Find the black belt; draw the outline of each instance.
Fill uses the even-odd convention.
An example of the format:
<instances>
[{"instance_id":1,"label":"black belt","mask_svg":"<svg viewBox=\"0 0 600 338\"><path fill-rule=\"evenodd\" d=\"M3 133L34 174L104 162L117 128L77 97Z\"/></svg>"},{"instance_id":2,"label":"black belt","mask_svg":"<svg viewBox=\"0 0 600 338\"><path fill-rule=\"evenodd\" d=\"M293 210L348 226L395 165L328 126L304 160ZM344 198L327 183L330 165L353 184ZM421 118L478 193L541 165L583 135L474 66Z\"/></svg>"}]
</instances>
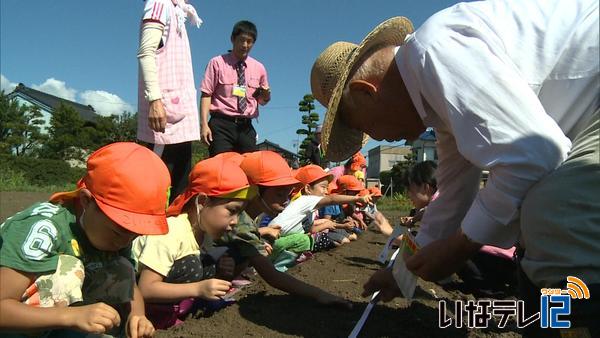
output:
<instances>
[{"instance_id":1,"label":"black belt","mask_svg":"<svg viewBox=\"0 0 600 338\"><path fill-rule=\"evenodd\" d=\"M244 117L240 116L241 117L227 115L220 112L218 112L212 111L214 112L210 112L211 116L211 118L215 118L220 119L231 121L239 125L247 124L251 124L251 118Z\"/></svg>"}]
</instances>

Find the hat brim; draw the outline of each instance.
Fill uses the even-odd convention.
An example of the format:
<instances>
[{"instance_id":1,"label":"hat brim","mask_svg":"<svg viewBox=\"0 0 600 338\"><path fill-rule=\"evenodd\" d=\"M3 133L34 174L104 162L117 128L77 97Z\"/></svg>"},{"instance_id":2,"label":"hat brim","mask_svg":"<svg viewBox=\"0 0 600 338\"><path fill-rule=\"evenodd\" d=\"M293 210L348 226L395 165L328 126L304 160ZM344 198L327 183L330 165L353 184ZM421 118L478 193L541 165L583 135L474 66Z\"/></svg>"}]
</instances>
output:
<instances>
[{"instance_id":1,"label":"hat brim","mask_svg":"<svg viewBox=\"0 0 600 338\"><path fill-rule=\"evenodd\" d=\"M257 196L258 192L258 188L255 186L249 186L244 188L217 196L215 197L224 198L238 199L245 200L250 200Z\"/></svg>"},{"instance_id":2,"label":"hat brim","mask_svg":"<svg viewBox=\"0 0 600 338\"><path fill-rule=\"evenodd\" d=\"M359 130L348 127L340 118L339 107L341 97L349 76L356 63L375 48L380 48L384 46L398 46L403 44L406 36L414 31L413 25L410 20L404 17L394 17L383 22L367 35L354 51L345 66L335 86L328 104L325 119L323 124L321 137L323 148L327 158L332 161L342 161L348 158L361 149L368 141L368 135Z\"/></svg>"},{"instance_id":3,"label":"hat brim","mask_svg":"<svg viewBox=\"0 0 600 338\"><path fill-rule=\"evenodd\" d=\"M72 191L64 192L58 192L51 195L48 201L52 203L56 203L63 202L77 198L79 195L80 190L83 189L83 186Z\"/></svg>"},{"instance_id":4,"label":"hat brim","mask_svg":"<svg viewBox=\"0 0 600 338\"><path fill-rule=\"evenodd\" d=\"M325 178L327 178L328 183L331 183L333 180L335 175L326 173L326 174L323 175L318 177L311 180L309 184L314 184L315 182L323 180Z\"/></svg>"},{"instance_id":5,"label":"hat brim","mask_svg":"<svg viewBox=\"0 0 600 338\"><path fill-rule=\"evenodd\" d=\"M292 177L280 177L282 178L277 178L269 181L267 182L260 182L259 185L262 186L270 187L285 186L293 186L302 185L302 183L298 180Z\"/></svg>"},{"instance_id":6,"label":"hat brim","mask_svg":"<svg viewBox=\"0 0 600 338\"><path fill-rule=\"evenodd\" d=\"M134 213L110 206L99 199L95 197L95 202L105 215L120 226L131 232L141 235L160 235L168 233L168 226L166 216L166 214L155 215L151 214L144 214Z\"/></svg>"}]
</instances>

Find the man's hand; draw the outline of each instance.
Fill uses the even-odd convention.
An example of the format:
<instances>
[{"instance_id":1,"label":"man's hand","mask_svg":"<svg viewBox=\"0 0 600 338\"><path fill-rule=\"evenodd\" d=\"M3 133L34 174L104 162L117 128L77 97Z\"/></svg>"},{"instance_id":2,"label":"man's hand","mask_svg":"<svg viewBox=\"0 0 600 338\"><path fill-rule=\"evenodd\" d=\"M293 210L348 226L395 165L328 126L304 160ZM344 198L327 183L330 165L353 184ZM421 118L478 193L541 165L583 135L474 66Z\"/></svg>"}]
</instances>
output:
<instances>
[{"instance_id":1,"label":"man's hand","mask_svg":"<svg viewBox=\"0 0 600 338\"><path fill-rule=\"evenodd\" d=\"M271 92L269 87L260 87L260 93L258 97L257 98L258 103L262 105L264 105L270 101L271 97Z\"/></svg>"},{"instance_id":2,"label":"man's hand","mask_svg":"<svg viewBox=\"0 0 600 338\"><path fill-rule=\"evenodd\" d=\"M150 103L148 120L149 126L153 131L158 132L164 132L165 130L167 120L166 113L164 106L161 99L157 99Z\"/></svg>"},{"instance_id":3,"label":"man's hand","mask_svg":"<svg viewBox=\"0 0 600 338\"><path fill-rule=\"evenodd\" d=\"M371 296L375 291L381 290L378 296L382 301L387 302L391 300L396 297L402 295L392 274L392 268L385 268L387 269L382 269L374 273L363 287L363 291L362 296L365 297Z\"/></svg>"},{"instance_id":4,"label":"man's hand","mask_svg":"<svg viewBox=\"0 0 600 338\"><path fill-rule=\"evenodd\" d=\"M406 265L408 269L418 276L425 280L432 281L437 281L447 277L459 270L470 257L481 248L482 245L471 241L462 233L460 228L454 235L448 238L435 241L422 248L406 260Z\"/></svg>"},{"instance_id":5,"label":"man's hand","mask_svg":"<svg viewBox=\"0 0 600 338\"><path fill-rule=\"evenodd\" d=\"M153 337L155 330L153 324L144 316L133 315L129 317L127 331L127 336L131 338L140 338Z\"/></svg>"},{"instance_id":6,"label":"man's hand","mask_svg":"<svg viewBox=\"0 0 600 338\"><path fill-rule=\"evenodd\" d=\"M210 145L210 144L213 140L212 136L212 132L209 126L208 127L208 123L203 123L201 126L201 136L202 140L206 145Z\"/></svg>"}]
</instances>

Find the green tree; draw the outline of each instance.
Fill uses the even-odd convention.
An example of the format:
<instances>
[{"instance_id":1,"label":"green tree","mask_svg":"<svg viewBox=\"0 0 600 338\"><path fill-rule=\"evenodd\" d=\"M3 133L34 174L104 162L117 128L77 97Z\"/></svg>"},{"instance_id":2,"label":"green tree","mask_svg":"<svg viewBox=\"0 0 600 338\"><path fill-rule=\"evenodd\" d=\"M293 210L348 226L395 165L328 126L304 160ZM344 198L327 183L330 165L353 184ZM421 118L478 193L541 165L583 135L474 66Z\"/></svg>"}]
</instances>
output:
<instances>
[{"instance_id":1,"label":"green tree","mask_svg":"<svg viewBox=\"0 0 600 338\"><path fill-rule=\"evenodd\" d=\"M124 112L123 114L119 115L103 116L99 116L93 126L86 126L84 129L84 137L82 138L89 140L89 144L84 145L91 150L95 150L107 144L115 142L133 142L136 140L137 116L128 112Z\"/></svg>"},{"instance_id":2,"label":"green tree","mask_svg":"<svg viewBox=\"0 0 600 338\"><path fill-rule=\"evenodd\" d=\"M391 169L380 173L380 179L381 183L385 186L385 190L391 184L393 183L393 192L403 194L407 191L408 187L408 177L410 169L416 162L416 154L412 153L405 156L405 160L395 163Z\"/></svg>"},{"instance_id":3,"label":"green tree","mask_svg":"<svg viewBox=\"0 0 600 338\"><path fill-rule=\"evenodd\" d=\"M299 111L303 113L301 122L305 127L297 130L295 134L301 135L305 135L304 139L300 144L298 154L300 157L300 164L304 165L308 163L308 159L305 151L308 145L311 141L314 136L314 132L318 125L319 118L319 114L315 112L314 97L310 94L306 94L303 98L299 103Z\"/></svg>"},{"instance_id":4,"label":"green tree","mask_svg":"<svg viewBox=\"0 0 600 338\"><path fill-rule=\"evenodd\" d=\"M89 130L84 130L84 122L77 111L70 105L61 104L54 111L50 123L50 127L48 131L48 140L45 144L42 150L42 157L46 158L67 160L74 159L83 160L84 155L82 150L87 148L91 143Z\"/></svg>"},{"instance_id":5,"label":"green tree","mask_svg":"<svg viewBox=\"0 0 600 338\"><path fill-rule=\"evenodd\" d=\"M2 90L0 93L0 153L5 153L19 156L28 155L38 149L45 138L40 129L44 122L43 117L38 107L32 106L21 105L14 99L9 99Z\"/></svg>"}]
</instances>

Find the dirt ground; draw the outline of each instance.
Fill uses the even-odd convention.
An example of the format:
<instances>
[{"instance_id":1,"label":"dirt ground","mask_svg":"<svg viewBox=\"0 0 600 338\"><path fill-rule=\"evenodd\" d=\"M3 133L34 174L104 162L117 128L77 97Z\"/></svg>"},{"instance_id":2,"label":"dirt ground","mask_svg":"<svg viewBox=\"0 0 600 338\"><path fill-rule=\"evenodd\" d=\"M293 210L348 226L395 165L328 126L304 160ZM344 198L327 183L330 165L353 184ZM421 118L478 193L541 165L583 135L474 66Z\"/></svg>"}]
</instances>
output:
<instances>
[{"instance_id":1,"label":"dirt ground","mask_svg":"<svg viewBox=\"0 0 600 338\"><path fill-rule=\"evenodd\" d=\"M4 220L19 211L27 207L36 202L43 201L47 200L50 197L51 193L45 192L8 192L0 191L0 223L4 222Z\"/></svg>"},{"instance_id":2,"label":"dirt ground","mask_svg":"<svg viewBox=\"0 0 600 338\"><path fill-rule=\"evenodd\" d=\"M353 304L353 310L348 310L321 306L312 300L288 295L267 285L259 276L255 278L253 284L244 288L235 296L238 302L208 317L188 319L183 325L159 332L156 336L161 338L206 337L347 337L360 317L367 303L367 299L360 297L362 286L373 272L379 269L381 265L375 260L382 249L386 239L383 235L370 231L361 236L358 241L328 252L317 253L312 259L289 270L292 275L304 281L350 300ZM496 327L483 330L451 329L438 329L438 301L442 299L451 300L461 300L475 299L472 294L459 291L464 290L459 279L445 290L436 284L419 280L414 300L410 303L399 297L390 303L378 304L374 309L358 337L520 337L513 323L502 330Z\"/></svg>"},{"instance_id":3,"label":"dirt ground","mask_svg":"<svg viewBox=\"0 0 600 338\"><path fill-rule=\"evenodd\" d=\"M304 281L346 298L353 303L353 310L320 306L312 300L288 295L267 285L260 277L256 277L251 285L245 287L235 295L236 303L208 317L186 319L185 324L163 331L158 331L156 337L167 338L200 337L347 337L360 317L368 301L360 296L362 286L373 272L382 266L375 260L386 240L383 235L368 231L357 241L328 252L317 253L311 260L291 269L289 273ZM490 329L468 330L464 328L438 329L438 301L442 299L451 300L461 300L475 299L472 294L464 291L459 280L445 289L433 283L419 280L414 300L410 302L400 298L388 303L376 305L359 337L519 337L514 325L510 323L505 329L499 329L492 324ZM48 193L14 193L0 192L0 222L10 215L34 202L47 199ZM399 215L387 215L394 219Z\"/></svg>"}]
</instances>

